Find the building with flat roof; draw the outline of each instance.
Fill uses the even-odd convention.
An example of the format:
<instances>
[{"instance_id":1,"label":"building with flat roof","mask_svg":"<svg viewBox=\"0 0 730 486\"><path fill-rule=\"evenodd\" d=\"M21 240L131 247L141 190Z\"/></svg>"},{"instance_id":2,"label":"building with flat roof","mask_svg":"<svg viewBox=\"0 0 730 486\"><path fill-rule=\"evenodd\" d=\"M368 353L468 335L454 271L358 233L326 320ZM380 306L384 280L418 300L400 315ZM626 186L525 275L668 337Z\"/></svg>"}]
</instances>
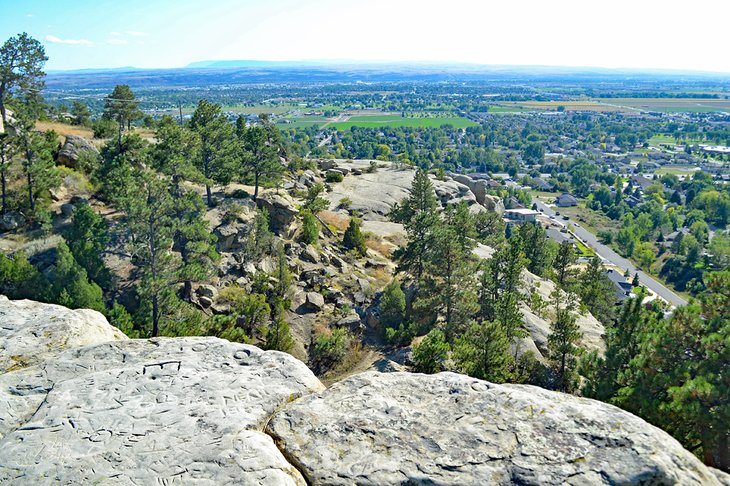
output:
<instances>
[{"instance_id":1,"label":"building with flat roof","mask_svg":"<svg viewBox=\"0 0 730 486\"><path fill-rule=\"evenodd\" d=\"M513 221L524 222L532 222L536 221L537 216L539 212L531 209L523 208L518 208L516 209L511 209L505 210L504 216L509 220Z\"/></svg>"}]
</instances>

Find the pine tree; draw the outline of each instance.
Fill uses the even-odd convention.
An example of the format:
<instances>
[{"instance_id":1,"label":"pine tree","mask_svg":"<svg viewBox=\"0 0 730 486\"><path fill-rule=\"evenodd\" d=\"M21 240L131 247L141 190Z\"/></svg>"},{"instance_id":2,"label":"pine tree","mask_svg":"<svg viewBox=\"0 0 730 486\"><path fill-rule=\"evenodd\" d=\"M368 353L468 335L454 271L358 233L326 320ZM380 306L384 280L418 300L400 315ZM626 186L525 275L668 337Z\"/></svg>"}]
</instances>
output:
<instances>
[{"instance_id":1,"label":"pine tree","mask_svg":"<svg viewBox=\"0 0 730 486\"><path fill-rule=\"evenodd\" d=\"M438 222L438 215L437 210L438 204L433 186L426 171L418 169L415 174L409 197L393 208L390 215L393 221L403 223L408 237L408 242L405 247L400 248L394 253L394 257L398 262L398 272L410 272L416 281L420 280L424 271L426 254L430 251L433 241L433 230Z\"/></svg>"},{"instance_id":2,"label":"pine tree","mask_svg":"<svg viewBox=\"0 0 730 486\"><path fill-rule=\"evenodd\" d=\"M288 324L285 319L284 307L280 305L275 310L275 315L270 325L264 330L264 343L263 348L267 350L275 350L285 352L290 352L295 343Z\"/></svg>"},{"instance_id":3,"label":"pine tree","mask_svg":"<svg viewBox=\"0 0 730 486\"><path fill-rule=\"evenodd\" d=\"M152 324L150 334L153 338L159 334L161 325L172 310L176 303L175 289L174 284L178 278L177 270L179 265L172 251L173 239L176 225L172 217L173 211L173 204L168 185L155 173L149 170L138 173L134 180L134 186L122 203L124 214L124 226L129 235L129 249L133 263L140 269L141 277L138 289L144 304L144 311Z\"/></svg>"},{"instance_id":4,"label":"pine tree","mask_svg":"<svg viewBox=\"0 0 730 486\"><path fill-rule=\"evenodd\" d=\"M254 220L254 224L252 229L248 236L245 247L245 254L253 261L257 261L272 252L274 241L274 236L269 227L269 217L268 210L263 207L257 210Z\"/></svg>"},{"instance_id":5,"label":"pine tree","mask_svg":"<svg viewBox=\"0 0 730 486\"><path fill-rule=\"evenodd\" d=\"M413 348L413 360L415 364L414 368L416 372L431 374L441 371L444 361L447 359L450 348L442 331L438 329L432 329L424 338L420 343Z\"/></svg>"},{"instance_id":6,"label":"pine tree","mask_svg":"<svg viewBox=\"0 0 730 486\"><path fill-rule=\"evenodd\" d=\"M88 273L89 278L104 288L109 288L112 282L112 276L105 264L102 255L106 250L110 240L106 220L87 204L83 204L76 207L74 211L71 224L64 236L75 259Z\"/></svg>"},{"instance_id":7,"label":"pine tree","mask_svg":"<svg viewBox=\"0 0 730 486\"><path fill-rule=\"evenodd\" d=\"M527 265L527 269L532 273L539 276L543 276L549 267L552 257L548 238L546 232L540 224L526 223L520 225L518 231L522 241L525 254L528 261Z\"/></svg>"},{"instance_id":8,"label":"pine tree","mask_svg":"<svg viewBox=\"0 0 730 486\"><path fill-rule=\"evenodd\" d=\"M190 303L192 299L192 284L195 280L199 282L208 278L213 273L216 263L220 258L215 246L216 237L210 231L207 223L203 218L205 214L205 205L199 195L193 191L183 190L178 186L174 185L170 187L172 191L172 213L174 218L175 228L173 237L175 249L180 252L181 262L178 279L183 282L183 298Z\"/></svg>"},{"instance_id":9,"label":"pine tree","mask_svg":"<svg viewBox=\"0 0 730 486\"><path fill-rule=\"evenodd\" d=\"M138 108L138 102L134 94L128 85L116 85L112 92L104 99L104 111L103 116L108 119L116 120L118 128L118 144L121 151L123 130L130 128L132 121L141 117L141 113Z\"/></svg>"},{"instance_id":10,"label":"pine tree","mask_svg":"<svg viewBox=\"0 0 730 486\"><path fill-rule=\"evenodd\" d=\"M52 284L51 291L52 299L60 304L70 308L89 308L101 312L105 311L102 292L101 288L96 284L88 280L87 273L75 260L67 245L63 241L58 244L55 264L52 270L50 280Z\"/></svg>"},{"instance_id":11,"label":"pine tree","mask_svg":"<svg viewBox=\"0 0 730 486\"><path fill-rule=\"evenodd\" d=\"M554 304L555 318L551 324L551 331L548 337L548 347L549 355L554 367L557 381L555 385L558 390L565 392L572 392L576 383L576 371L577 357L581 351L576 345L582 335L574 313L574 305L571 301L571 295L564 292L560 287L556 287L551 296Z\"/></svg>"},{"instance_id":12,"label":"pine tree","mask_svg":"<svg viewBox=\"0 0 730 486\"><path fill-rule=\"evenodd\" d=\"M577 273L575 266L577 259L574 247L570 241L564 240L559 246L558 251L553 262L554 279L558 287L567 291L572 290L575 285L575 280Z\"/></svg>"},{"instance_id":13,"label":"pine tree","mask_svg":"<svg viewBox=\"0 0 730 486\"><path fill-rule=\"evenodd\" d=\"M284 171L284 167L278 158L283 150L283 145L279 131L269 120L265 115L261 115L259 124L248 127L241 123L237 123L237 134L243 148L242 159L243 173L253 179L254 187L254 201L258 198L260 184L274 182L279 179Z\"/></svg>"},{"instance_id":14,"label":"pine tree","mask_svg":"<svg viewBox=\"0 0 730 486\"><path fill-rule=\"evenodd\" d=\"M302 211L302 241L307 244L317 245L320 231L317 219L311 211L306 209Z\"/></svg>"},{"instance_id":15,"label":"pine tree","mask_svg":"<svg viewBox=\"0 0 730 486\"><path fill-rule=\"evenodd\" d=\"M212 189L213 184L223 185L229 183L233 178L236 168L235 151L239 150L235 141L234 129L222 113L220 105L211 103L202 99L198 104L190 122L190 128L200 139L200 149L195 164L196 168L203 176L206 188L207 203L210 208L213 204Z\"/></svg>"},{"instance_id":16,"label":"pine tree","mask_svg":"<svg viewBox=\"0 0 730 486\"><path fill-rule=\"evenodd\" d=\"M180 191L180 185L183 181L204 182L204 176L196 165L196 161L200 159L201 142L198 133L179 125L175 120L168 116L164 116L158 123L155 135L157 142L151 149L151 159L153 167L162 173L171 177L173 187L176 192Z\"/></svg>"},{"instance_id":17,"label":"pine tree","mask_svg":"<svg viewBox=\"0 0 730 486\"><path fill-rule=\"evenodd\" d=\"M395 278L385 287L380 303L380 310L381 322L388 327L398 328L404 320L406 308L406 298L399 282Z\"/></svg>"},{"instance_id":18,"label":"pine tree","mask_svg":"<svg viewBox=\"0 0 730 486\"><path fill-rule=\"evenodd\" d=\"M479 321L471 324L465 334L457 339L454 349L454 359L459 370L473 377L499 383L504 382L509 376L509 367L512 360L509 350L509 340L500 324L492 321Z\"/></svg>"},{"instance_id":19,"label":"pine tree","mask_svg":"<svg viewBox=\"0 0 730 486\"><path fill-rule=\"evenodd\" d=\"M347 250L351 250L361 256L365 256L367 253L367 248L365 243L365 239L361 232L359 221L354 217L350 219L348 227L345 232L343 238L343 245Z\"/></svg>"},{"instance_id":20,"label":"pine tree","mask_svg":"<svg viewBox=\"0 0 730 486\"><path fill-rule=\"evenodd\" d=\"M605 325L609 325L612 322L615 315L615 303L616 299L614 286L605 273L605 269L598 255L590 258L584 272L579 276L577 290L582 302L591 314Z\"/></svg>"},{"instance_id":21,"label":"pine tree","mask_svg":"<svg viewBox=\"0 0 730 486\"><path fill-rule=\"evenodd\" d=\"M430 317L431 321L439 317L444 320L444 329L447 339L451 342L457 334L463 331L472 317L479 309L476 292L476 266L471 258L471 248L474 242L467 239L468 245L456 235L458 226L453 225L453 219L449 213L454 210L447 210L445 221L438 224L433 231L433 245L425 259L424 273L418 284L418 298L415 304L417 310Z\"/></svg>"}]
</instances>

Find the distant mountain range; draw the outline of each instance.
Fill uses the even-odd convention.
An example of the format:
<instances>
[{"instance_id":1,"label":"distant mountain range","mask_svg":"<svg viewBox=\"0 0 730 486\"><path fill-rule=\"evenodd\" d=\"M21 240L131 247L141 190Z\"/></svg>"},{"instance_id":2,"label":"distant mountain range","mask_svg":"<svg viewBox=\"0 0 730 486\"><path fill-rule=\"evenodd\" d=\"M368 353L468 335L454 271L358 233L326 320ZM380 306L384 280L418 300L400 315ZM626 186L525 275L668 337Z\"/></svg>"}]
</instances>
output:
<instances>
[{"instance_id":1,"label":"distant mountain range","mask_svg":"<svg viewBox=\"0 0 730 486\"><path fill-rule=\"evenodd\" d=\"M63 88L105 88L122 83L135 87L183 86L229 84L338 82L417 81L431 82L446 81L462 81L466 82L547 80L552 81L600 80L608 81L657 78L685 79L714 78L723 82L730 82L730 73L714 73L671 70L614 69L591 67L491 65L439 62L409 62L334 60L276 61L246 60L207 60L192 63L182 68L148 69L125 67L106 69L88 69L68 71L49 71L47 81L48 87Z\"/></svg>"}]
</instances>

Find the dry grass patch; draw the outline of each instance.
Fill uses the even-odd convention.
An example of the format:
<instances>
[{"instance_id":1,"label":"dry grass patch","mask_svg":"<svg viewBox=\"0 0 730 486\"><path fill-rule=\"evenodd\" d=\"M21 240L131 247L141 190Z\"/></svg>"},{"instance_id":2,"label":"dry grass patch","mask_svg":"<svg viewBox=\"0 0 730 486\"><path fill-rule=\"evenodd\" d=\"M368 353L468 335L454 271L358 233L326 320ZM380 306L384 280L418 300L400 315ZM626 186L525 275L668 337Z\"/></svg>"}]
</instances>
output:
<instances>
[{"instance_id":1,"label":"dry grass patch","mask_svg":"<svg viewBox=\"0 0 730 486\"><path fill-rule=\"evenodd\" d=\"M394 250L393 244L383 240L380 236L374 234L369 232L365 232L364 235L367 248L378 253L387 258L391 257Z\"/></svg>"},{"instance_id":2,"label":"dry grass patch","mask_svg":"<svg viewBox=\"0 0 730 486\"><path fill-rule=\"evenodd\" d=\"M323 211L318 214L320 219L332 229L338 231L345 231L349 224L350 218L335 213L330 211Z\"/></svg>"},{"instance_id":3,"label":"dry grass patch","mask_svg":"<svg viewBox=\"0 0 730 486\"><path fill-rule=\"evenodd\" d=\"M63 137L70 135L80 136L89 140L93 139L93 132L90 128L82 126L71 125L58 122L48 121L38 121L36 124L36 129L44 132L52 130L56 132L59 136L59 141L63 143Z\"/></svg>"}]
</instances>

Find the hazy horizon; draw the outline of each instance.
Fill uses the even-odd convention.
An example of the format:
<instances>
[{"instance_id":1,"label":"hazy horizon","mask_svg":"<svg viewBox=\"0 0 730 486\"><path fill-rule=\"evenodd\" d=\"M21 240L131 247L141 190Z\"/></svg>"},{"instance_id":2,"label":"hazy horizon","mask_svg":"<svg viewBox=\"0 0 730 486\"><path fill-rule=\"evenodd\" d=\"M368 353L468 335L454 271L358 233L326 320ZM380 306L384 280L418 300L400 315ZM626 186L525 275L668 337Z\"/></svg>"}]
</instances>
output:
<instances>
[{"instance_id":1,"label":"hazy horizon","mask_svg":"<svg viewBox=\"0 0 730 486\"><path fill-rule=\"evenodd\" d=\"M723 29L712 20L730 17L730 3L698 0L691 5L675 2L617 0L611 4L564 0L548 3L537 0L516 0L508 4L468 0L443 1L375 0L365 3L346 0L291 0L203 2L199 0L130 1L123 3L102 0L94 3L52 0L5 0L0 21L0 36L4 39L23 31L42 41L49 55L48 70L111 69L122 67L153 69L180 68L196 62L212 60L260 60L264 62L294 62L409 63L448 63L457 64L686 71L730 73L730 62L721 58L719 50L725 43Z\"/></svg>"}]
</instances>

